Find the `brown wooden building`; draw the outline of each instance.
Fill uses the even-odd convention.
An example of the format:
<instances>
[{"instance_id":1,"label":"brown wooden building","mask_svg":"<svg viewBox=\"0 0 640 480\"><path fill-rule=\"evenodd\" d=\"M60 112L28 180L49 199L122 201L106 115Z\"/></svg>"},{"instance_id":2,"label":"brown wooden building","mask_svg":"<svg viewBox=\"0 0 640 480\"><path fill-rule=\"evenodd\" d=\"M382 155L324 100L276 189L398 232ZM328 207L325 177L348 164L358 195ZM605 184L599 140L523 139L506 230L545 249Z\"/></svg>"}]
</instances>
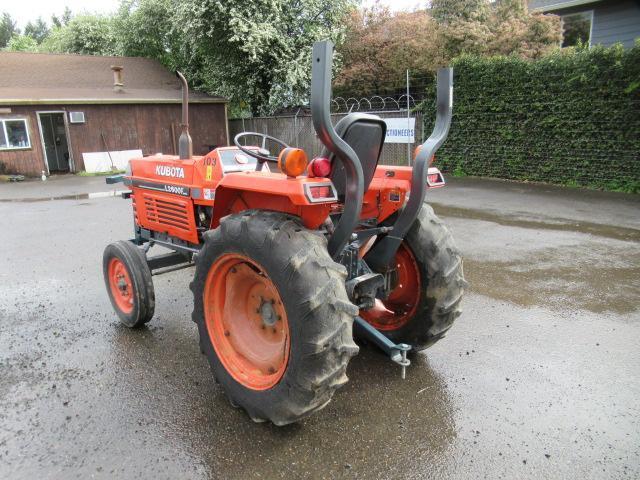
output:
<instances>
[{"instance_id":1,"label":"brown wooden building","mask_svg":"<svg viewBox=\"0 0 640 480\"><path fill-rule=\"evenodd\" d=\"M47 173L80 171L84 169L83 153L141 149L144 155L159 153L177 154L177 139L180 133L181 113L181 91L178 79L158 62L151 59L132 57L110 57L12 52L0 52L0 171L39 176L43 170ZM214 147L228 144L226 101L221 98L190 92L190 132L193 139L194 154L204 154Z\"/></svg>"}]
</instances>

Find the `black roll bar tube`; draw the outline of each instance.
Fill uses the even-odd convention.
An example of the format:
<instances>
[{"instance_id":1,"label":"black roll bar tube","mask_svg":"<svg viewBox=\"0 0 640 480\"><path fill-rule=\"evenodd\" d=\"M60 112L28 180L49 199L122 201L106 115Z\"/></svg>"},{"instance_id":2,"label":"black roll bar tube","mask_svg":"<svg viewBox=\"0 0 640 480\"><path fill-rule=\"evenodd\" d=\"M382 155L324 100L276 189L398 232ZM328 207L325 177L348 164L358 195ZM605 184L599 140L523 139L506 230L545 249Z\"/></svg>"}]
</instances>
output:
<instances>
[{"instance_id":1,"label":"black roll bar tube","mask_svg":"<svg viewBox=\"0 0 640 480\"><path fill-rule=\"evenodd\" d=\"M312 54L311 109L314 128L319 138L326 148L331 152L341 161L345 168L346 178L346 184L344 210L334 232L328 242L328 250L333 259L338 259L359 222L364 192L363 170L358 156L348 144L337 135L331 121L330 112L333 47L332 41L314 42Z\"/></svg>"},{"instance_id":2,"label":"black roll bar tube","mask_svg":"<svg viewBox=\"0 0 640 480\"><path fill-rule=\"evenodd\" d=\"M374 246L365 257L365 261L374 271L381 272L387 271L391 266L399 247L418 215L426 196L427 184L427 177L430 160L446 139L449 131L452 117L453 85L453 68L440 68L437 73L437 110L435 126L430 136L423 144L414 162L409 200L405 206L400 212L391 232Z\"/></svg>"}]
</instances>

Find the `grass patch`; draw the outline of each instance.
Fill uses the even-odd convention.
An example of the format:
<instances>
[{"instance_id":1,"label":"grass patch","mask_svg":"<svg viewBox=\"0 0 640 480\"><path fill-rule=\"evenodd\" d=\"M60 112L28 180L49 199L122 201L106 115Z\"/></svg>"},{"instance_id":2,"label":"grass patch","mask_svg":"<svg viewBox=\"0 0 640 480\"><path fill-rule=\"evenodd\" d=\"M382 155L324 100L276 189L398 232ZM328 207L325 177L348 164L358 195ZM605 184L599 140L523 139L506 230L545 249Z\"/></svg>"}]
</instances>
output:
<instances>
[{"instance_id":1,"label":"grass patch","mask_svg":"<svg viewBox=\"0 0 640 480\"><path fill-rule=\"evenodd\" d=\"M94 173L83 171L76 173L76 176L85 177L94 177L105 176L121 174L125 173L125 170L111 170L113 171L103 172L94 172Z\"/></svg>"}]
</instances>

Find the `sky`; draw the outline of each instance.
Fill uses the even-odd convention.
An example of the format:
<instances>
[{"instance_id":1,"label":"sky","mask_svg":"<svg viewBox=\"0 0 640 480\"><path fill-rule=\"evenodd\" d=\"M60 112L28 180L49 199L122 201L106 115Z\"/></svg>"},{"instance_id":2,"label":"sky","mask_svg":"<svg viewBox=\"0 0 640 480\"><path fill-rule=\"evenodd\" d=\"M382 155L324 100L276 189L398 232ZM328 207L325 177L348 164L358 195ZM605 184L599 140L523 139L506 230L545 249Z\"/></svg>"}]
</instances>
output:
<instances>
[{"instance_id":1,"label":"sky","mask_svg":"<svg viewBox=\"0 0 640 480\"><path fill-rule=\"evenodd\" d=\"M0 8L0 12L7 12L17 21L18 27L22 29L28 21L33 20L40 16L50 24L50 19L53 14L61 15L66 5L75 13L79 13L83 11L102 13L110 13L116 10L119 4L119 0L22 0L6 1L2 0ZM420 1L416 0L380 0L379 3L387 6L393 10L399 10L412 9L427 2L424 0ZM363 0L363 5L370 6L375 3L375 0Z\"/></svg>"},{"instance_id":2,"label":"sky","mask_svg":"<svg viewBox=\"0 0 640 480\"><path fill-rule=\"evenodd\" d=\"M10 14L13 19L17 21L19 28L23 29L26 23L35 19L40 16L50 24L50 19L52 15L61 15L67 5L75 14L84 11L104 13L109 13L115 11L119 4L119 0L22 0L6 1L2 0L0 7L0 12L6 12Z\"/></svg>"}]
</instances>

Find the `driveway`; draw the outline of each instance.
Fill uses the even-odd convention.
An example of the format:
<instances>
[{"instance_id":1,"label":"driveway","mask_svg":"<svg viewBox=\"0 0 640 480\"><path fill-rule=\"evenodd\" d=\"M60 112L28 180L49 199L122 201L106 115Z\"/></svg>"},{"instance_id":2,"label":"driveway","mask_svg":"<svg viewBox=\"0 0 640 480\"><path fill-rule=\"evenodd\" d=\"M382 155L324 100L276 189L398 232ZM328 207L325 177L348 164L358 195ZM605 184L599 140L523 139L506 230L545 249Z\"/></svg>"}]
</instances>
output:
<instances>
[{"instance_id":1,"label":"driveway","mask_svg":"<svg viewBox=\"0 0 640 480\"><path fill-rule=\"evenodd\" d=\"M281 428L251 422L243 412L230 407L198 349L196 326L190 321L192 298L188 287L191 269L156 277L156 315L148 327L134 332L120 326L109 303L102 280L101 257L106 243L131 237L132 220L130 202L114 197L82 195L109 190L99 178L62 177L44 183L0 184L0 478L22 479L97 478L390 478L638 478L640 474L640 312L640 199L635 196L475 179L454 180L446 187L427 194L438 213L447 221L465 257L465 273L471 286L463 301L464 312L446 338L416 358L402 381L399 368L371 347L363 347L348 367L350 381L326 408L301 423Z\"/></svg>"}]
</instances>

